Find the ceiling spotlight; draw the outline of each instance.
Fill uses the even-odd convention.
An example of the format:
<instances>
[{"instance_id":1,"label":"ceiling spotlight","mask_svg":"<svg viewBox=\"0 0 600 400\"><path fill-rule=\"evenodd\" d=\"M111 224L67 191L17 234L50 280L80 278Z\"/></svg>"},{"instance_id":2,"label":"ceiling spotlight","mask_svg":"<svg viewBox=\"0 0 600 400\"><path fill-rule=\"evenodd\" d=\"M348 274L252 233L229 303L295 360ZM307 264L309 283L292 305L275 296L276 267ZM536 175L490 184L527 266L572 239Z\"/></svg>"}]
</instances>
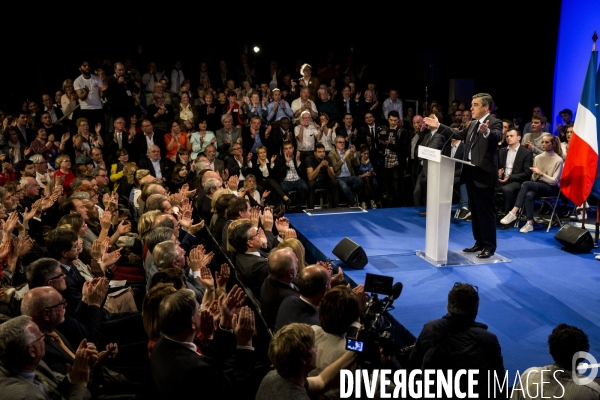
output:
<instances>
[{"instance_id":1,"label":"ceiling spotlight","mask_svg":"<svg viewBox=\"0 0 600 400\"><path fill-rule=\"evenodd\" d=\"M253 49L254 52L257 53L261 50L260 49L258 46L254 46Z\"/></svg>"}]
</instances>

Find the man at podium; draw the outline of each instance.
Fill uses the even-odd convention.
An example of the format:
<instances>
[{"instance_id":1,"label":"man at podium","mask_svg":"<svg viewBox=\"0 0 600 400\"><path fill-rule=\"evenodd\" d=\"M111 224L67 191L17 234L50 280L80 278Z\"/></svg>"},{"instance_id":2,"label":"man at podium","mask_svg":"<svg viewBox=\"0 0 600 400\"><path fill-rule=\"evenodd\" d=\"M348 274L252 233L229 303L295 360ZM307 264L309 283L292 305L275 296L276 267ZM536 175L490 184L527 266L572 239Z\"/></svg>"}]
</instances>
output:
<instances>
[{"instance_id":1,"label":"man at podium","mask_svg":"<svg viewBox=\"0 0 600 400\"><path fill-rule=\"evenodd\" d=\"M480 93L473 96L471 105L472 121L465 129L455 131L439 122L435 116L425 117L424 121L432 130L439 129L439 132L447 138L454 137L465 141L464 159L471 162L474 166L463 166L460 182L466 184L472 220L472 228L475 244L471 247L463 249L464 252L479 252L477 258L488 258L494 255L496 248L496 220L494 202L494 194L495 188L498 184L498 155L497 144L502 138L502 121L490 115L490 111L493 107L493 99L488 93Z\"/></svg>"}]
</instances>

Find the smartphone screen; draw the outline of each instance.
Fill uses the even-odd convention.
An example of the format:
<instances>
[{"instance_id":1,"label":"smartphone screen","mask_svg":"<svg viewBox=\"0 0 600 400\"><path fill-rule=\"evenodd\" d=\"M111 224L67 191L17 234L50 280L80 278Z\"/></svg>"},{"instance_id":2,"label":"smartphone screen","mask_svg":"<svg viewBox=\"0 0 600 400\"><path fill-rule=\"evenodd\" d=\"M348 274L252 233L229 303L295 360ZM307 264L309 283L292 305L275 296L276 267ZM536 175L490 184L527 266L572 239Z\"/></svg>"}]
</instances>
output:
<instances>
[{"instance_id":1,"label":"smartphone screen","mask_svg":"<svg viewBox=\"0 0 600 400\"><path fill-rule=\"evenodd\" d=\"M363 351L364 346L364 342L359 341L355 339L349 338L347 338L346 343L346 350L362 353Z\"/></svg>"}]
</instances>

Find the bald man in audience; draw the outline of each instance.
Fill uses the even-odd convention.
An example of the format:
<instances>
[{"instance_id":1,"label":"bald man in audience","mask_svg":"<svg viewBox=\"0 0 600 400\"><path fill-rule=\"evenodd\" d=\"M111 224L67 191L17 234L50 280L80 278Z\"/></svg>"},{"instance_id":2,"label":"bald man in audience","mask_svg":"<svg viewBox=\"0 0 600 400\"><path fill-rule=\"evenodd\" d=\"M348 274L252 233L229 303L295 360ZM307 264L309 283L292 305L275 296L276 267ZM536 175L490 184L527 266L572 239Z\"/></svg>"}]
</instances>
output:
<instances>
[{"instance_id":1,"label":"bald man in audience","mask_svg":"<svg viewBox=\"0 0 600 400\"><path fill-rule=\"evenodd\" d=\"M318 311L318 307L323 297L331 287L331 277L325 268L320 265L311 265L303 268L298 275L298 284L300 296L291 296L287 297L282 301L278 311L276 321L274 326L275 330L279 330L284 326L294 322L301 323L305 323L309 325L320 325Z\"/></svg>"},{"instance_id":2,"label":"bald man in audience","mask_svg":"<svg viewBox=\"0 0 600 400\"><path fill-rule=\"evenodd\" d=\"M274 326L278 311L281 304L284 299L291 296L296 297L300 296L298 289L293 283L298 273L298 260L295 254L291 248L287 247L280 249L275 249L270 252L267 263L269 275L262 285L260 296L263 316L271 329Z\"/></svg>"}]
</instances>

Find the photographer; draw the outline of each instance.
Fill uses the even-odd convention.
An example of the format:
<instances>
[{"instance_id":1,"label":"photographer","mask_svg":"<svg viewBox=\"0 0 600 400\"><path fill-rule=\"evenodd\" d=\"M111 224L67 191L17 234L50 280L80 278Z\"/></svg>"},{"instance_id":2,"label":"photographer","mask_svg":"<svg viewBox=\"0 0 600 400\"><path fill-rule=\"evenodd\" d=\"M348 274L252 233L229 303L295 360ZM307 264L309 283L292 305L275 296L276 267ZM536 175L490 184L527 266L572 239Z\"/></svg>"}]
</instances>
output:
<instances>
[{"instance_id":1,"label":"photographer","mask_svg":"<svg viewBox=\"0 0 600 400\"><path fill-rule=\"evenodd\" d=\"M311 326L315 332L315 345L317 348L317 364L315 369L309 373L309 376L317 376L328 366L334 362L346 352L346 338L348 331L352 332L352 336L356 336L356 331L360 326L360 308L358 296L352 290L345 286L341 285L333 288L325 294L319 306L319 316L320 326ZM339 398L339 387L335 387L324 394L329 398ZM356 366L351 366L350 369L354 370Z\"/></svg>"},{"instance_id":2,"label":"photographer","mask_svg":"<svg viewBox=\"0 0 600 400\"><path fill-rule=\"evenodd\" d=\"M400 192L402 193L402 185L409 149L409 136L408 132L402 129L400 116L397 111L393 110L389 112L388 119L389 127L380 131L378 137L383 159L383 176L385 184L385 195L387 206L401 206Z\"/></svg>"},{"instance_id":3,"label":"photographer","mask_svg":"<svg viewBox=\"0 0 600 400\"><path fill-rule=\"evenodd\" d=\"M108 86L104 94L107 98L107 108L114 119L121 117L128 117L134 114L136 106L135 100L135 96L139 94L140 90L136 84L135 86L130 73L127 77L125 66L120 62L116 62L114 68L115 74L108 79Z\"/></svg>"},{"instance_id":4,"label":"photographer","mask_svg":"<svg viewBox=\"0 0 600 400\"><path fill-rule=\"evenodd\" d=\"M440 319L433 320L426 323L417 340L410 356L411 367L423 370L434 369L447 371L451 370L468 369L478 370L479 384L476 388L482 398L488 387L487 377L489 372L495 371L498 377L503 377L505 372L500 345L496 336L487 330L487 325L475 321L478 313L479 303L478 287L465 283L456 283L448 294L447 314ZM461 378L461 390L465 390L466 380Z\"/></svg>"}]
</instances>

